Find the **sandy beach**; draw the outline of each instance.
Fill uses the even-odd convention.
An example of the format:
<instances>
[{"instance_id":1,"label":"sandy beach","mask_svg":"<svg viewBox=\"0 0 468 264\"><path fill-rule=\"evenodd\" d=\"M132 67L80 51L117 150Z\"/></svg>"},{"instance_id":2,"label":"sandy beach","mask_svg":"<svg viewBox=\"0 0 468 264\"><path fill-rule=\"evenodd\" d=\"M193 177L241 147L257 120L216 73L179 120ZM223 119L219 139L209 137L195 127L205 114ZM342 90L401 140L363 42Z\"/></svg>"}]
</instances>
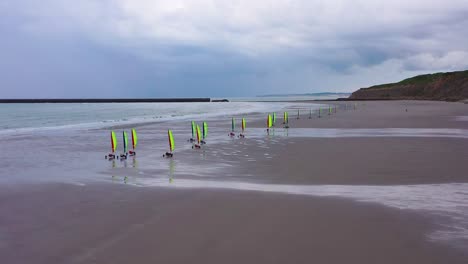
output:
<instances>
[{"instance_id":1,"label":"sandy beach","mask_svg":"<svg viewBox=\"0 0 468 264\"><path fill-rule=\"evenodd\" d=\"M432 227L430 221L423 216L386 208L378 205L357 203L343 199L303 197L303 196L230 191L204 190L177 191L160 189L140 189L122 185L104 186L98 185L82 187L66 185L29 186L28 191L2 190L2 215L1 226L9 228L4 232L1 253L2 259L7 263L202 263L318 263L467 263L462 252L427 241L425 235Z\"/></svg>"},{"instance_id":2,"label":"sandy beach","mask_svg":"<svg viewBox=\"0 0 468 264\"><path fill-rule=\"evenodd\" d=\"M468 167L466 163L468 159L468 140L459 138L407 137L340 137L291 137L285 136L280 124L276 134L283 136L281 144L270 144L269 148L273 154L270 159L255 163L255 167L243 166L246 171L255 169L255 173L281 181L286 179L282 175L288 175L287 181L309 184L392 184L412 184L462 182L468 182ZM468 108L467 104L423 101L415 101L371 102L356 102L357 108L353 110L355 102L323 102L332 105L333 113L329 116L328 109L324 109L320 119L315 111L311 120L306 110L301 109L302 113L298 120L294 111L290 111L290 120L291 132L296 128L318 128L331 133L335 131L326 129L376 129L392 129L397 131L403 128L418 129L468 129L468 123L459 117L467 116ZM256 122L257 127L265 126L260 122ZM329 166L335 161L340 166ZM283 162L286 166L274 166ZM334 112L334 105L337 105L337 113Z\"/></svg>"},{"instance_id":3,"label":"sandy beach","mask_svg":"<svg viewBox=\"0 0 468 264\"><path fill-rule=\"evenodd\" d=\"M324 111L320 119L315 112L310 120L308 109L301 103L301 118L296 120L295 109L290 109L290 129L286 132L278 122L274 132L267 136L264 128L263 113L250 116L246 139L226 139L230 126L229 119L210 122L214 141L199 151L179 141L175 159L161 159L163 149L147 144L139 150L138 165L133 161L112 163L102 160L102 151L98 148L75 149L88 153L87 157L68 164L62 173L59 166L48 175L49 180L31 183L5 183L0 188L0 258L7 263L356 263L468 263L468 194L464 188L468 182L468 104L424 101L396 101L374 102L358 102L355 111L352 102L322 102L337 105L337 114ZM160 125L148 124L140 126L140 135L156 136ZM35 173L25 170L21 174L39 178L49 169L44 166L35 168ZM73 170L75 177L71 182L59 182L56 178ZM3 163L15 167L14 158Z\"/></svg>"}]
</instances>

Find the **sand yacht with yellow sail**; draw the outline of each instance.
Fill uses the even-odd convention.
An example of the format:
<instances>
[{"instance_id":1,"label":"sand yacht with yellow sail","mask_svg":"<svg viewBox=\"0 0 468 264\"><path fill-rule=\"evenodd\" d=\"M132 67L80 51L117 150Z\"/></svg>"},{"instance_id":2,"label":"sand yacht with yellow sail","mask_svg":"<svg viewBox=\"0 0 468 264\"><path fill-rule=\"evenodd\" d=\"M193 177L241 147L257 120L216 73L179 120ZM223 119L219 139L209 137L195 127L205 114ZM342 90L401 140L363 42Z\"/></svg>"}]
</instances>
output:
<instances>
[{"instance_id":1,"label":"sand yacht with yellow sail","mask_svg":"<svg viewBox=\"0 0 468 264\"><path fill-rule=\"evenodd\" d=\"M208 133L208 127L207 122L203 122L202 127L202 140L199 142L202 144L206 144L206 140Z\"/></svg>"},{"instance_id":2,"label":"sand yacht with yellow sail","mask_svg":"<svg viewBox=\"0 0 468 264\"><path fill-rule=\"evenodd\" d=\"M191 142L195 142L196 140L196 123L193 121L191 121L191 127L192 135L190 139L187 141Z\"/></svg>"},{"instance_id":3,"label":"sand yacht with yellow sail","mask_svg":"<svg viewBox=\"0 0 468 264\"><path fill-rule=\"evenodd\" d=\"M138 143L138 137L135 129L133 129L131 130L132 134L132 150L129 150L128 154L131 156L135 156L136 154L136 147Z\"/></svg>"},{"instance_id":4,"label":"sand yacht with yellow sail","mask_svg":"<svg viewBox=\"0 0 468 264\"><path fill-rule=\"evenodd\" d=\"M273 115L269 114L268 115L266 124L267 128L266 130L269 135L270 129L271 128L273 123L272 120L272 116Z\"/></svg>"},{"instance_id":5,"label":"sand yacht with yellow sail","mask_svg":"<svg viewBox=\"0 0 468 264\"><path fill-rule=\"evenodd\" d=\"M289 115L287 111L284 112L284 118L283 116L284 120L283 123L284 124L284 128L289 128Z\"/></svg>"},{"instance_id":6,"label":"sand yacht with yellow sail","mask_svg":"<svg viewBox=\"0 0 468 264\"><path fill-rule=\"evenodd\" d=\"M173 135L171 130L168 130L168 139L169 147L169 151L164 154L163 153L163 157L172 158L173 156L173 152L175 148L174 140Z\"/></svg>"},{"instance_id":7,"label":"sand yacht with yellow sail","mask_svg":"<svg viewBox=\"0 0 468 264\"><path fill-rule=\"evenodd\" d=\"M123 140L123 153L120 154L120 158L121 160L126 159L127 159L128 153L128 136L126 131L124 131L122 132Z\"/></svg>"},{"instance_id":8,"label":"sand yacht with yellow sail","mask_svg":"<svg viewBox=\"0 0 468 264\"><path fill-rule=\"evenodd\" d=\"M234 117L232 117L231 124L231 132L229 134L230 137L235 137L235 121Z\"/></svg>"},{"instance_id":9,"label":"sand yacht with yellow sail","mask_svg":"<svg viewBox=\"0 0 468 264\"><path fill-rule=\"evenodd\" d=\"M244 135L246 127L246 122L245 118L242 118L241 125L242 132L239 134L239 138L245 138L245 133Z\"/></svg>"},{"instance_id":10,"label":"sand yacht with yellow sail","mask_svg":"<svg viewBox=\"0 0 468 264\"><path fill-rule=\"evenodd\" d=\"M115 159L117 157L115 153L117 146L117 141L116 136L114 131L111 131L110 136L111 134L111 153L105 156L106 159L111 160Z\"/></svg>"},{"instance_id":11,"label":"sand yacht with yellow sail","mask_svg":"<svg viewBox=\"0 0 468 264\"><path fill-rule=\"evenodd\" d=\"M191 147L193 148L197 148L197 149L201 148L201 144L202 138L201 131L199 125L196 125L196 143Z\"/></svg>"}]
</instances>

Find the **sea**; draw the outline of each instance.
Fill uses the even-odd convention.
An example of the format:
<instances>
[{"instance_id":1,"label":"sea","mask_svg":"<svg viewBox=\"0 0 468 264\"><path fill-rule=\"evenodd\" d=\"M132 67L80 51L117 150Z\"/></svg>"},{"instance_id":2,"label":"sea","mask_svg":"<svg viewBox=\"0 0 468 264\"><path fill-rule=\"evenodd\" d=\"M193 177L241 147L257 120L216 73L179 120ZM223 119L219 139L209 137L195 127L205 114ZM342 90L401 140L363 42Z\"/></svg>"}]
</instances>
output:
<instances>
[{"instance_id":1,"label":"sea","mask_svg":"<svg viewBox=\"0 0 468 264\"><path fill-rule=\"evenodd\" d=\"M239 102L223 103L219 103L88 103L82 103L76 104L72 103L18 104L0 104L0 133L4 134L13 133L25 133L46 130L73 130L110 127L117 125L121 125L140 124L154 122L166 122L186 120L194 120L226 116L235 116L244 114L265 112L275 110L279 110L288 105L284 103L271 104L258 102Z\"/></svg>"},{"instance_id":2,"label":"sea","mask_svg":"<svg viewBox=\"0 0 468 264\"><path fill-rule=\"evenodd\" d=\"M67 131L85 129L112 127L110 126L189 120L198 120L230 116L241 116L247 114L272 112L287 109L293 105L299 105L295 101L330 99L337 98L328 96L302 96L298 97L280 97L266 98L262 97L228 98L229 103L221 102L199 103L47 103L25 104L0 104L0 134L32 133L47 130L58 130ZM309 105L302 104L305 112L310 109Z\"/></svg>"},{"instance_id":3,"label":"sea","mask_svg":"<svg viewBox=\"0 0 468 264\"><path fill-rule=\"evenodd\" d=\"M102 163L104 156L110 152L110 131L115 131L118 136L118 151L122 152L122 131L129 132L131 128L135 128L139 136L139 152L145 154L138 156L140 167L149 169L160 166L160 154L168 150L167 130L171 129L174 134L177 151L182 152L192 145L183 143L192 136L190 122L194 121L200 124L204 121L208 122L210 143L224 142L226 133L230 131L232 117L236 120L239 129L241 118L246 117L248 127L255 118L264 117L265 113L279 112L299 109L310 111L325 105L319 104L310 104L298 101L257 102L250 98L229 99L229 102L185 103L46 103L20 104L0 104L0 144L2 150L0 154L0 183L12 184L38 182L85 182L104 179L99 176L114 164L117 168L124 163ZM318 99L315 97L303 99Z\"/></svg>"}]
</instances>

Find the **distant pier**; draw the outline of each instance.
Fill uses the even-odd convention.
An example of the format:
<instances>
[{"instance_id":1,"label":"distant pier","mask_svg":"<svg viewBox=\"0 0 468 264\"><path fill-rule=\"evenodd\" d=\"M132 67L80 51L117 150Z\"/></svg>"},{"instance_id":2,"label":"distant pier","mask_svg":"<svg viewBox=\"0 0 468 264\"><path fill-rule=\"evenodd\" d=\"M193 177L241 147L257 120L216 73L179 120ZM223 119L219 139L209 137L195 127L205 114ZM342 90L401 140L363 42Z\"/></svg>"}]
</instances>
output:
<instances>
[{"instance_id":1,"label":"distant pier","mask_svg":"<svg viewBox=\"0 0 468 264\"><path fill-rule=\"evenodd\" d=\"M211 98L148 98L142 99L144 98L126 99L120 98L118 99L0 99L0 103L6 104L7 103L170 103L193 102L211 102Z\"/></svg>"}]
</instances>

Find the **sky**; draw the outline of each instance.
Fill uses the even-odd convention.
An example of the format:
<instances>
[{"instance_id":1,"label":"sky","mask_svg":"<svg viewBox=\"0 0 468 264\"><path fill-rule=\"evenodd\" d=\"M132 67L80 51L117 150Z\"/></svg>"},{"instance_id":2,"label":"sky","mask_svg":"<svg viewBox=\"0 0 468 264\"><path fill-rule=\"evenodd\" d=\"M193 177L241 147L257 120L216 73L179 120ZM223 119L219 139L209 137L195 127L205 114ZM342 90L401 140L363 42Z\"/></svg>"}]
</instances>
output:
<instances>
[{"instance_id":1,"label":"sky","mask_svg":"<svg viewBox=\"0 0 468 264\"><path fill-rule=\"evenodd\" d=\"M187 0L1 0L0 5L0 98L69 98L140 97L234 97L281 93L350 92L376 84L394 82L419 74L468 69L468 0L395 0L391 1L367 0L246 0Z\"/></svg>"}]
</instances>

